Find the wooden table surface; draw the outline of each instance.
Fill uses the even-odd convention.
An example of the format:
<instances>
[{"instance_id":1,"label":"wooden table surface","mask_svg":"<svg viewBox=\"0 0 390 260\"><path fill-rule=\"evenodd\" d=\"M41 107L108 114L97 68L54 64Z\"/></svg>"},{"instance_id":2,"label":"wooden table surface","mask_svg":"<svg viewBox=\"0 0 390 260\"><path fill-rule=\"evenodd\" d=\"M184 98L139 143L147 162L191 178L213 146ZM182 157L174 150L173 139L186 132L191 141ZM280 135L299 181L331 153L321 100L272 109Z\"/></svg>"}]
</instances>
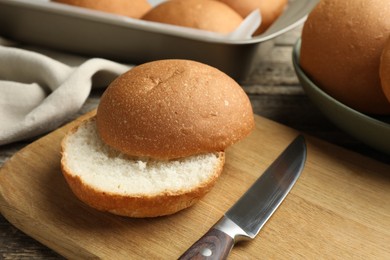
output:
<instances>
[{"instance_id":1,"label":"wooden table surface","mask_svg":"<svg viewBox=\"0 0 390 260\"><path fill-rule=\"evenodd\" d=\"M249 96L255 113L308 134L357 152L382 162L390 164L389 156L374 150L340 130L324 117L314 104L308 99L295 74L291 59L293 45L299 37L301 32L301 26L275 39L273 48L254 68L250 74L241 84ZM61 259L62 257L17 229L10 224L4 217L0 215L0 259ZM16 152L28 144L28 142L20 142L0 147L0 167ZM97 106L103 90L94 90L81 110L74 118L89 111Z\"/></svg>"}]
</instances>

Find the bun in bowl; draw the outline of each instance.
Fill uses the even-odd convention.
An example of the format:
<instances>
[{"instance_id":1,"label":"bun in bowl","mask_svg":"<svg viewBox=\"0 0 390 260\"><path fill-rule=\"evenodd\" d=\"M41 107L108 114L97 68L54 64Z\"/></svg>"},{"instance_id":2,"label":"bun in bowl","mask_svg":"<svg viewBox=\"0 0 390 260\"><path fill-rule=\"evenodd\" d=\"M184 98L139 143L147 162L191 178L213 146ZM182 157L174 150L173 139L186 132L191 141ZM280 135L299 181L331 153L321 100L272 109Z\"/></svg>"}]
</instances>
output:
<instances>
[{"instance_id":1,"label":"bun in bowl","mask_svg":"<svg viewBox=\"0 0 390 260\"><path fill-rule=\"evenodd\" d=\"M142 19L144 20L169 24L205 30L220 33L229 33L235 30L241 23L243 19L238 13L223 3L212 0L171 0L162 3L151 9Z\"/></svg>"},{"instance_id":2,"label":"bun in bowl","mask_svg":"<svg viewBox=\"0 0 390 260\"><path fill-rule=\"evenodd\" d=\"M214 185L222 171L225 159L225 149L249 134L254 126L253 112L248 98L240 86L224 73L212 67L194 61L178 60L163 60L148 63L135 67L112 82L103 95L94 118L84 121L68 133L62 143L62 155L61 164L63 173L71 189L78 198L94 208L120 215L134 217L152 217L172 214L194 204L206 194Z\"/></svg>"},{"instance_id":3,"label":"bun in bowl","mask_svg":"<svg viewBox=\"0 0 390 260\"><path fill-rule=\"evenodd\" d=\"M100 11L122 15L134 18L141 18L145 13L151 9L151 6L147 0L109 0L111 1L105 0L51 0L54 2L66 4L81 7Z\"/></svg>"},{"instance_id":4,"label":"bun in bowl","mask_svg":"<svg viewBox=\"0 0 390 260\"><path fill-rule=\"evenodd\" d=\"M364 113L381 114L390 114L390 106L383 93L380 82L379 73L380 56L386 41L390 34L390 2L386 0L375 0L371 1L361 0L321 0L308 17L303 27L300 64L305 71L325 92L346 105Z\"/></svg>"}]
</instances>

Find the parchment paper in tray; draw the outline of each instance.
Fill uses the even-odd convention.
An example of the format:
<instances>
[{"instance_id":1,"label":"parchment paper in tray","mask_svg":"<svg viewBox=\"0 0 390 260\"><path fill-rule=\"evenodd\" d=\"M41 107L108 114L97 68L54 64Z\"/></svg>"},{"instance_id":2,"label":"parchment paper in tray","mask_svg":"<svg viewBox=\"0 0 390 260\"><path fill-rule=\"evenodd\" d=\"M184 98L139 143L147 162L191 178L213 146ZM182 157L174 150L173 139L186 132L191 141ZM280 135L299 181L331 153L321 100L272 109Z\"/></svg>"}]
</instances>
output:
<instances>
[{"instance_id":1,"label":"parchment paper in tray","mask_svg":"<svg viewBox=\"0 0 390 260\"><path fill-rule=\"evenodd\" d=\"M290 1L285 11L262 36L250 37L246 34L242 35L238 33L227 36L185 28L176 28L179 26L169 26L81 8L51 2L47 0L0 0L0 36L24 43L37 45L88 56L101 57L127 63L137 64L153 60L173 58L191 59L206 63L222 70L237 80L243 79L250 71L251 66L255 59L261 59L261 53L268 51L273 44L270 40L302 23L318 0L294 0ZM254 23L259 22L258 18L254 12L243 25L250 32ZM238 32L247 31L241 28ZM153 0L154 4L161 1Z\"/></svg>"}]
</instances>

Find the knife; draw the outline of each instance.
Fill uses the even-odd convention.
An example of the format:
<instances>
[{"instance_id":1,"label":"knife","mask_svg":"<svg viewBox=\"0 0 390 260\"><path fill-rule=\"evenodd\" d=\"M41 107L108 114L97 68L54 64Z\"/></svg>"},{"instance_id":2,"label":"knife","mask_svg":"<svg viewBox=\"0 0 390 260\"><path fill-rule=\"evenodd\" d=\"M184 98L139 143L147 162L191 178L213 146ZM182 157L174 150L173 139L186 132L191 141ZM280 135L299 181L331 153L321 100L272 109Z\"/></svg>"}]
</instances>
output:
<instances>
[{"instance_id":1,"label":"knife","mask_svg":"<svg viewBox=\"0 0 390 260\"><path fill-rule=\"evenodd\" d=\"M231 250L236 242L243 240L252 239L256 236L287 195L299 177L303 169L306 159L306 146L304 137L300 134L279 156L245 193L224 215L210 230L190 247L179 259L205 259L209 260L218 259L226 259Z\"/></svg>"}]
</instances>

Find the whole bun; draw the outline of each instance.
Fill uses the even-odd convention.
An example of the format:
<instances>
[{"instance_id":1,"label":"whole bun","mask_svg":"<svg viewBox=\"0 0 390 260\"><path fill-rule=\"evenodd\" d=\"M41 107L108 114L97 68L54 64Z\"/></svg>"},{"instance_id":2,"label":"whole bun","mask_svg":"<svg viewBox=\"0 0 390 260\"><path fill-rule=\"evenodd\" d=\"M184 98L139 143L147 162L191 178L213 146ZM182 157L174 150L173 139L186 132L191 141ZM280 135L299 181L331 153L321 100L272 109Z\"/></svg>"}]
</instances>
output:
<instances>
[{"instance_id":1,"label":"whole bun","mask_svg":"<svg viewBox=\"0 0 390 260\"><path fill-rule=\"evenodd\" d=\"M244 19L248 15L254 10L259 9L262 17L262 22L260 26L253 35L261 34L263 32L277 19L284 10L287 4L288 0L238 0L240 1L234 0L218 0L223 2L232 8L240 14Z\"/></svg>"},{"instance_id":2,"label":"whole bun","mask_svg":"<svg viewBox=\"0 0 390 260\"><path fill-rule=\"evenodd\" d=\"M95 116L79 122L66 134L61 143L61 170L70 188L77 198L93 208L119 215L139 218L169 215L189 207L198 201L212 189L222 172L225 161L225 148L249 134L254 126L253 112L248 98L240 86L228 76L215 68L197 62L184 60L161 60L140 65L121 75L107 88L102 97Z\"/></svg>"},{"instance_id":3,"label":"whole bun","mask_svg":"<svg viewBox=\"0 0 390 260\"><path fill-rule=\"evenodd\" d=\"M151 5L149 4L147 0L109 0L111 1L105 0L51 0L54 2L66 4L81 7L100 11L122 15L134 18L141 18L145 13L151 9Z\"/></svg>"},{"instance_id":4,"label":"whole bun","mask_svg":"<svg viewBox=\"0 0 390 260\"><path fill-rule=\"evenodd\" d=\"M382 90L390 103L390 37L389 37L382 52L380 66L380 74Z\"/></svg>"},{"instance_id":5,"label":"whole bun","mask_svg":"<svg viewBox=\"0 0 390 260\"><path fill-rule=\"evenodd\" d=\"M243 19L240 15L228 6L220 2L212 0L172 0L161 3L149 11L142 19L150 21L200 29L220 33L229 33L235 30L241 23Z\"/></svg>"},{"instance_id":6,"label":"whole bun","mask_svg":"<svg viewBox=\"0 0 390 260\"><path fill-rule=\"evenodd\" d=\"M217 69L198 62L186 60L161 60L139 65L122 75L112 82L103 95L97 110L97 128L100 136L105 143L117 150L131 156L144 156L165 159L177 158L197 154L222 151L250 133L254 126L253 111L248 97L239 85L231 78Z\"/></svg>"},{"instance_id":7,"label":"whole bun","mask_svg":"<svg viewBox=\"0 0 390 260\"><path fill-rule=\"evenodd\" d=\"M362 0L322 0L309 15L303 27L300 64L310 77L326 92L344 104L364 113L385 114L390 113L390 105L382 91L379 74L380 57L385 43L390 34L390 1L384 0L374 0L370 1Z\"/></svg>"}]
</instances>

